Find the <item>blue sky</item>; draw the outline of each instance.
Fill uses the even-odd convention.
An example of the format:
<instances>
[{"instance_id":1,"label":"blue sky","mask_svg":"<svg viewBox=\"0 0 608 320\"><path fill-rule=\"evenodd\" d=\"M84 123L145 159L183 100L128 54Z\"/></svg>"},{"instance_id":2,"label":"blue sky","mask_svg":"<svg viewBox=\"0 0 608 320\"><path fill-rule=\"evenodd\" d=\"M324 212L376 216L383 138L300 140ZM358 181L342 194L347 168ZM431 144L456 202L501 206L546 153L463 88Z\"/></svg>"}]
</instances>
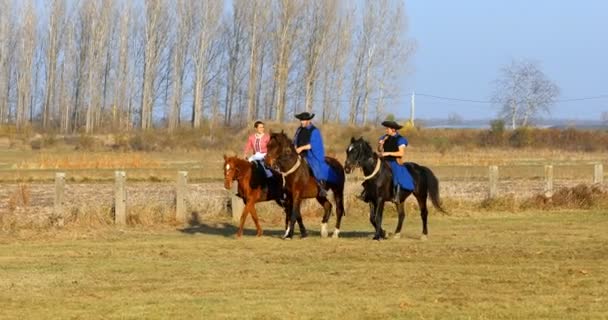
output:
<instances>
[{"instance_id":1,"label":"blue sky","mask_svg":"<svg viewBox=\"0 0 608 320\"><path fill-rule=\"evenodd\" d=\"M519 0L463 0L459 1L413 0L405 2L409 21L409 36L417 41L417 51L411 63L412 72L404 79L404 89L406 93L414 92L461 99L488 100L492 92L492 81L498 77L499 69L514 59L531 59L539 61L545 74L561 88L560 99L582 98L608 94L608 1L583 0L579 1ZM457 102L417 96L416 101L416 118L444 118L451 113L456 113L467 119L491 118L496 115L499 107L488 104ZM551 114L545 118L586 119L599 120L601 112L608 111L608 96L604 98L554 104ZM393 105L389 111L399 116L409 115L409 97L400 97L400 105Z\"/></svg>"}]
</instances>

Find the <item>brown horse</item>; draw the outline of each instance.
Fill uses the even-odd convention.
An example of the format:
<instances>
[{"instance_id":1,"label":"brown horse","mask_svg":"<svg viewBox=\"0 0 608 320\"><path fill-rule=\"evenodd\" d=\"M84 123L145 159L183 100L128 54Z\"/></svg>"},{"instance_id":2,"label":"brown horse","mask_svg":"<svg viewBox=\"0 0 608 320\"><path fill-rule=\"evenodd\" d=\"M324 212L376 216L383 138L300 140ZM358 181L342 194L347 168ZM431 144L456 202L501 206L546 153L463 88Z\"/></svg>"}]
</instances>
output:
<instances>
[{"instance_id":1,"label":"brown horse","mask_svg":"<svg viewBox=\"0 0 608 320\"><path fill-rule=\"evenodd\" d=\"M283 176L285 189L292 206L289 221L289 226L285 233L284 238L293 238L294 224L297 219L301 219L300 208L303 199L314 198L324 207L324 215L322 220L321 233L322 237L327 237L327 223L331 214L332 205L327 198L319 195L318 185L315 180L306 161L298 155L292 142L283 131L280 133L271 133L269 142L267 146L268 150L265 160L268 165L277 169ZM333 192L336 203L336 207L337 218L335 230L332 237L336 238L339 236L341 220L344 213L344 185L345 179L343 166L335 159L327 156L324 161L336 172L339 181L336 183L327 182L327 185Z\"/></svg>"},{"instance_id":2,"label":"brown horse","mask_svg":"<svg viewBox=\"0 0 608 320\"><path fill-rule=\"evenodd\" d=\"M242 212L237 237L241 237L247 214L251 214L257 230L257 237L261 236L263 232L260 226L255 205L257 202L275 201L286 210L286 229L287 227L287 214L291 206L288 200L283 200L284 192L282 185L282 176L274 170L272 178L266 178L264 170L257 170L256 164L236 157L228 157L224 155L224 180L225 188L230 190L232 186L232 182L236 180L238 184L238 195L243 199L245 206ZM302 236L304 237L308 234L300 218L298 222ZM266 183L266 188L263 187Z\"/></svg>"}]
</instances>

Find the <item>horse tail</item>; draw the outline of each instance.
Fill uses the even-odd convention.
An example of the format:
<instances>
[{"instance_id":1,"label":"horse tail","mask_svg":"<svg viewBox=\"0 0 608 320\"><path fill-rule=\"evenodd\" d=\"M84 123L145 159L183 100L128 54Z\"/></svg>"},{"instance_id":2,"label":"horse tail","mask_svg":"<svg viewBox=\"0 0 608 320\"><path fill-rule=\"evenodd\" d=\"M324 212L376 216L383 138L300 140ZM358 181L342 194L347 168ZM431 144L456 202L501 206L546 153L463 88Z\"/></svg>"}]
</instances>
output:
<instances>
[{"instance_id":1,"label":"horse tail","mask_svg":"<svg viewBox=\"0 0 608 320\"><path fill-rule=\"evenodd\" d=\"M433 205L436 209L443 213L448 213L442 208L439 192L439 182L437 178L434 174L429 168L424 166L420 166L421 172L424 177L426 181L427 187L427 191Z\"/></svg>"}]
</instances>

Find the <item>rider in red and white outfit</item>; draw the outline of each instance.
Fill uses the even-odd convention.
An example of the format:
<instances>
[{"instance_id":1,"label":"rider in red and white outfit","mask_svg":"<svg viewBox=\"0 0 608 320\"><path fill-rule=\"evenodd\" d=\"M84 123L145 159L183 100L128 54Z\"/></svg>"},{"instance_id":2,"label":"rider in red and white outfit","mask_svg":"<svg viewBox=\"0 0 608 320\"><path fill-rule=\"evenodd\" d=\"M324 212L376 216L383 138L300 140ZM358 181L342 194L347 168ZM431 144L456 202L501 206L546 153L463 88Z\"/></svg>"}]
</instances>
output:
<instances>
[{"instance_id":1,"label":"rider in red and white outfit","mask_svg":"<svg viewBox=\"0 0 608 320\"><path fill-rule=\"evenodd\" d=\"M265 156L267 152L267 145L271 136L265 133L265 127L263 121L256 121L254 125L255 133L251 134L248 139L244 149L244 155L250 162L255 161L263 161ZM267 177L273 176L269 169L265 169Z\"/></svg>"}]
</instances>

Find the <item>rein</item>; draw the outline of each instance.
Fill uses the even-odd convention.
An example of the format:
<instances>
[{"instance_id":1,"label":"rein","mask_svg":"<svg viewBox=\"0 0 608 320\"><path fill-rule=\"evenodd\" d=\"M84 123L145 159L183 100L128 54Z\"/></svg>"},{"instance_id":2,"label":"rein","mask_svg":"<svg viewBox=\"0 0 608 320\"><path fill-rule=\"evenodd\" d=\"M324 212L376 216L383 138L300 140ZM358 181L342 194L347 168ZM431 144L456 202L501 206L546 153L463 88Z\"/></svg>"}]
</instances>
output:
<instances>
[{"instance_id":1,"label":"rein","mask_svg":"<svg viewBox=\"0 0 608 320\"><path fill-rule=\"evenodd\" d=\"M376 165L373 172L370 175L366 176L363 177L363 181L366 181L374 177L380 171L381 167L381 162L382 162L380 158L379 157L376 161Z\"/></svg>"},{"instance_id":2,"label":"rein","mask_svg":"<svg viewBox=\"0 0 608 320\"><path fill-rule=\"evenodd\" d=\"M283 187L285 187L286 183L286 177L293 173L300 167L301 163L301 158L298 154L298 157L296 163L286 172L278 171L282 176L283 183Z\"/></svg>"}]
</instances>

